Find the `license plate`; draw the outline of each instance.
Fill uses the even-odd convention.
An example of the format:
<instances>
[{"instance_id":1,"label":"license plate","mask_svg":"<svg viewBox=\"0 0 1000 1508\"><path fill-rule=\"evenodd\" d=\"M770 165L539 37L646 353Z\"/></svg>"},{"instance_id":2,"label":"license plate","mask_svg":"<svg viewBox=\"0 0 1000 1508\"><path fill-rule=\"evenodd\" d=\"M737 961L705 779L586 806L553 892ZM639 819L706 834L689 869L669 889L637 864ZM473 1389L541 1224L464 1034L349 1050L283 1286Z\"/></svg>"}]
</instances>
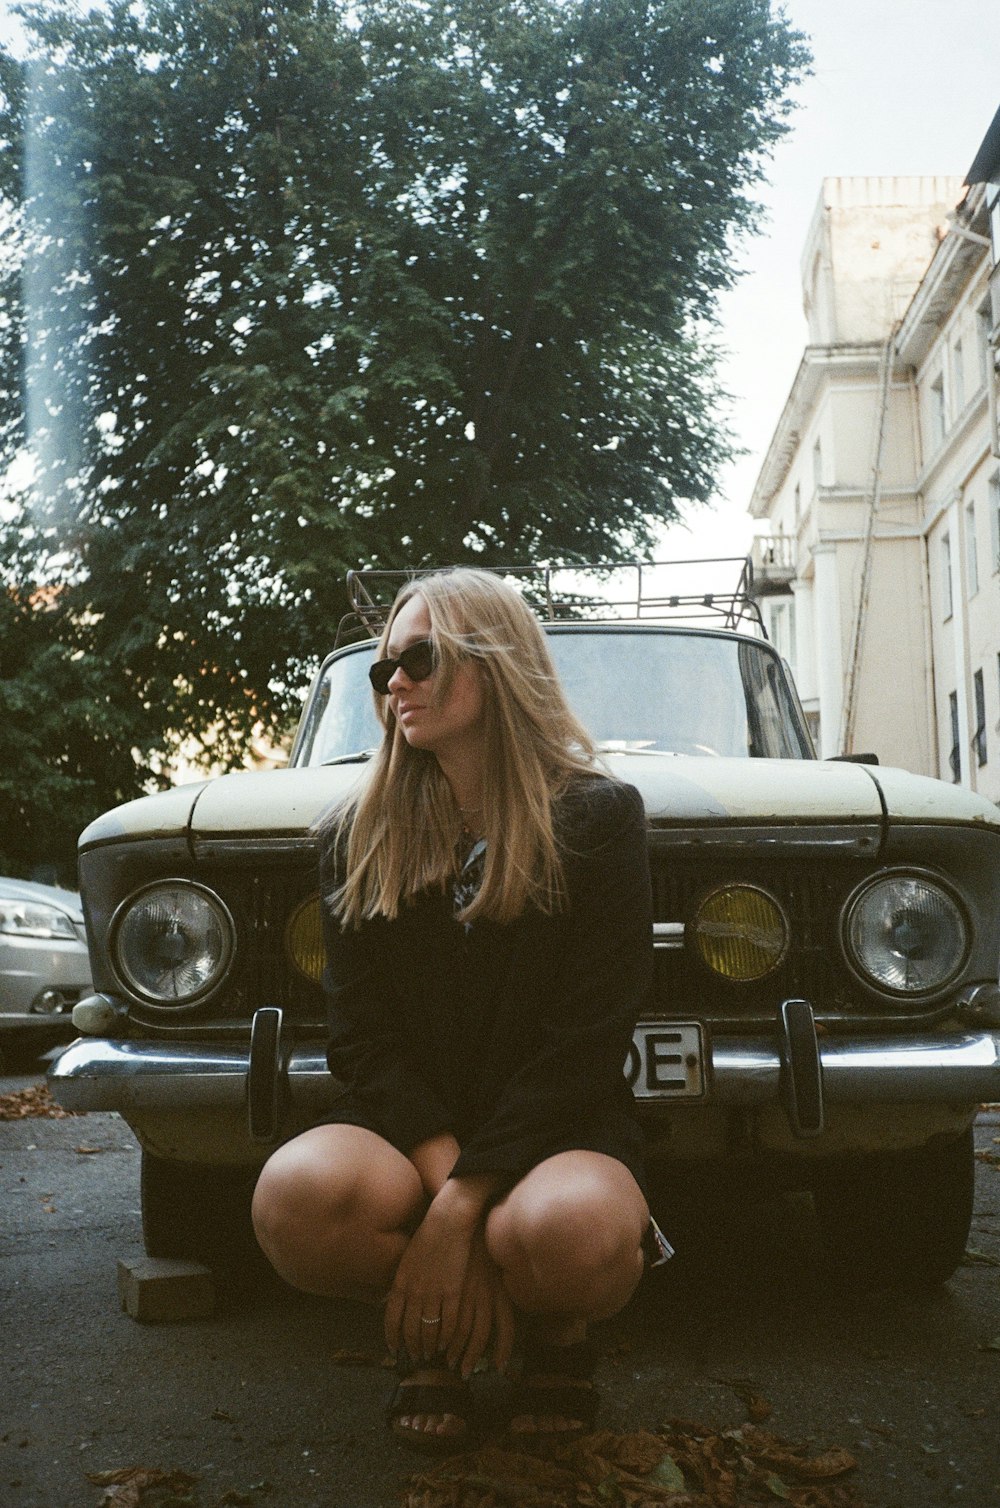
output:
<instances>
[{"instance_id":1,"label":"license plate","mask_svg":"<svg viewBox=\"0 0 1000 1508\"><path fill-rule=\"evenodd\" d=\"M705 1094L705 1062L703 1032L698 1023L652 1023L639 1025L636 1029L625 1067L625 1076L637 1100L693 1099Z\"/></svg>"}]
</instances>

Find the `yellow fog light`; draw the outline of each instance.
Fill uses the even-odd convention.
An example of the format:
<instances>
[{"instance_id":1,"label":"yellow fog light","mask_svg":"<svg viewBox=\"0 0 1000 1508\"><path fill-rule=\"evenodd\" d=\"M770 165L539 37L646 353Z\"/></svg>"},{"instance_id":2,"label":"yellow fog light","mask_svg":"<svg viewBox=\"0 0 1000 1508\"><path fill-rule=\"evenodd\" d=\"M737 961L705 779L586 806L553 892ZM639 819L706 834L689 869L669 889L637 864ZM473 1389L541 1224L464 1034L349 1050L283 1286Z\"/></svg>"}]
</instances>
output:
<instances>
[{"instance_id":1,"label":"yellow fog light","mask_svg":"<svg viewBox=\"0 0 1000 1508\"><path fill-rule=\"evenodd\" d=\"M319 983L325 966L325 955L323 935L321 901L319 895L313 895L297 907L288 921L285 937L286 952L294 967L312 983Z\"/></svg>"},{"instance_id":2,"label":"yellow fog light","mask_svg":"<svg viewBox=\"0 0 1000 1508\"><path fill-rule=\"evenodd\" d=\"M784 915L775 900L765 892L747 883L722 887L712 892L701 901L689 930L701 959L714 972L729 980L747 982L759 980L775 970L783 960L788 946L788 929Z\"/></svg>"}]
</instances>

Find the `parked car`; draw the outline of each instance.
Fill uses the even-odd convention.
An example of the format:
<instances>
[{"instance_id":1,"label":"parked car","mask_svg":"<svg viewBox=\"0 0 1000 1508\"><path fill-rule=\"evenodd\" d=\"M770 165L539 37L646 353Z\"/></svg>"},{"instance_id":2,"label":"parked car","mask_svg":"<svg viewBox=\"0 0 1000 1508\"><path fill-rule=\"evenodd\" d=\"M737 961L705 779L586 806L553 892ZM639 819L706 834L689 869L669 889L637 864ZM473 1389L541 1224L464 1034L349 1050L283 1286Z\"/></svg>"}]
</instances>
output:
<instances>
[{"instance_id":1,"label":"parked car","mask_svg":"<svg viewBox=\"0 0 1000 1508\"><path fill-rule=\"evenodd\" d=\"M0 877L0 1064L72 1039L71 1010L82 994L90 993L92 986L83 914L79 894L48 885Z\"/></svg>"},{"instance_id":2,"label":"parked car","mask_svg":"<svg viewBox=\"0 0 1000 1508\"><path fill-rule=\"evenodd\" d=\"M534 589L571 702L597 739L610 769L639 788L646 802L655 911L656 991L625 1066L645 1129L651 1166L689 1180L723 1169L738 1182L811 1190L832 1266L865 1282L941 1282L964 1252L972 1209L974 1116L980 1100L1000 1098L1000 811L968 790L871 763L817 760L788 669L764 635L745 574L737 594L650 597L650 569L638 569L631 609L587 606L577 584L560 612L554 573L544 570ZM68 1108L120 1110L141 1141L144 1232L151 1255L191 1255L224 1246L245 1206L227 1195L247 1183L273 1147L325 1111L338 1089L325 1064L320 909L311 823L358 779L379 736L366 676L384 607L400 581L359 575L351 587L365 636L336 646L313 682L287 770L227 775L129 803L96 820L80 838L81 879L97 994L77 1005L73 1020L84 1035L51 1069L52 1091Z\"/></svg>"}]
</instances>

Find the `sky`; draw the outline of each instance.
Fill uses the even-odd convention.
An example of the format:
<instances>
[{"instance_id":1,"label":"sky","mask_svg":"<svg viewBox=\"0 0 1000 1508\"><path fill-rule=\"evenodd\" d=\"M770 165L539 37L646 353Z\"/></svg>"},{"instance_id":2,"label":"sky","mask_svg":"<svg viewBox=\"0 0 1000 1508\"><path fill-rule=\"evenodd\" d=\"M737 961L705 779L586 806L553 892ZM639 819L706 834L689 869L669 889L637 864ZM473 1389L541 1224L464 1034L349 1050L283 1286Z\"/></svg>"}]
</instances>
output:
<instances>
[{"instance_id":1,"label":"sky","mask_svg":"<svg viewBox=\"0 0 1000 1508\"><path fill-rule=\"evenodd\" d=\"M995 0L787 0L783 8L793 26L810 38L814 71L797 92L791 132L776 149L760 197L769 214L762 233L744 245L741 257L745 275L721 303L721 338L730 353L721 374L723 387L732 395L731 426L746 454L723 474L717 503L690 516L690 529L676 526L664 532L661 559L745 552L754 531L747 510L757 475L791 386L806 340L799 261L824 177L942 175L964 178L1000 103L1000 4Z\"/></svg>"},{"instance_id":2,"label":"sky","mask_svg":"<svg viewBox=\"0 0 1000 1508\"><path fill-rule=\"evenodd\" d=\"M785 0L784 10L793 26L809 37L814 58L813 73L799 89L790 135L777 147L759 196L768 214L761 234L744 244L738 256L744 276L720 304L720 335L728 354L721 373L722 386L733 396L728 422L744 455L724 471L715 503L691 513L686 523L664 531L659 559L743 554L754 530L746 510L760 466L789 391L807 337L802 309L799 259L824 177L928 174L964 177L1000 103L1000 3L996 0ZM0 39L10 34L9 5L0 0Z\"/></svg>"}]
</instances>

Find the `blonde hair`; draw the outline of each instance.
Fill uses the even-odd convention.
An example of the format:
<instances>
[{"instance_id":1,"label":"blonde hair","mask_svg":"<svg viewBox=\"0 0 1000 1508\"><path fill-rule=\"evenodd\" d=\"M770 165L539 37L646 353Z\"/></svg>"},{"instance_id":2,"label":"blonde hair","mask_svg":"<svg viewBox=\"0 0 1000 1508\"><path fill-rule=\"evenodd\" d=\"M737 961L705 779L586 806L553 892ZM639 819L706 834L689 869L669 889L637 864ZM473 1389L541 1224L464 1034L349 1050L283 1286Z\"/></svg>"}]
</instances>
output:
<instances>
[{"instance_id":1,"label":"blonde hair","mask_svg":"<svg viewBox=\"0 0 1000 1508\"><path fill-rule=\"evenodd\" d=\"M376 655L385 658L392 625L402 606L418 593L427 605L437 665L433 687L433 700L446 698L459 664L475 658L483 673L483 769L481 831L486 843L484 876L478 894L458 915L463 922L484 918L506 924L531 906L551 914L563 900L563 867L553 820L553 801L576 776L598 775L594 743L567 703L539 622L518 591L497 576L482 570L460 568L419 577L406 584L395 598ZM384 737L360 788L322 820L317 831L322 842L346 847L346 878L328 899L346 926L377 916L395 917L402 906L426 890L444 890L457 873L463 819L434 753L409 746L385 698L375 697Z\"/></svg>"}]
</instances>

